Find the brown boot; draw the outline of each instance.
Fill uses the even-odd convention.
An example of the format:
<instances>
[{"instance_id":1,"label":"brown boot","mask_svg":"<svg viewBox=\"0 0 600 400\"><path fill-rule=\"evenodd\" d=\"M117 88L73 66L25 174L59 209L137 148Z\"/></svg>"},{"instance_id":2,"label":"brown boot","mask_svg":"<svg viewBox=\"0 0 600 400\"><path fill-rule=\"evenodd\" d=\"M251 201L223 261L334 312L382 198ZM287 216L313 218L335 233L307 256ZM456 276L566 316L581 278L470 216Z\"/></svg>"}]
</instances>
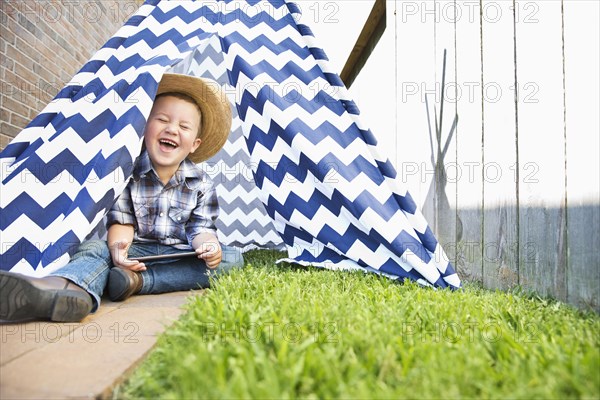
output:
<instances>
[{"instance_id":1,"label":"brown boot","mask_svg":"<svg viewBox=\"0 0 600 400\"><path fill-rule=\"evenodd\" d=\"M115 267L110 270L107 287L110 300L116 302L125 300L131 296L140 292L143 284L143 279L140 273L116 267Z\"/></svg>"},{"instance_id":2,"label":"brown boot","mask_svg":"<svg viewBox=\"0 0 600 400\"><path fill-rule=\"evenodd\" d=\"M59 322L76 322L81 320L90 313L93 306L92 298L84 289L64 278L56 276L52 276L41 278L35 278L19 274L4 271L0 271L0 320L15 321L27 319L48 319Z\"/></svg>"}]
</instances>

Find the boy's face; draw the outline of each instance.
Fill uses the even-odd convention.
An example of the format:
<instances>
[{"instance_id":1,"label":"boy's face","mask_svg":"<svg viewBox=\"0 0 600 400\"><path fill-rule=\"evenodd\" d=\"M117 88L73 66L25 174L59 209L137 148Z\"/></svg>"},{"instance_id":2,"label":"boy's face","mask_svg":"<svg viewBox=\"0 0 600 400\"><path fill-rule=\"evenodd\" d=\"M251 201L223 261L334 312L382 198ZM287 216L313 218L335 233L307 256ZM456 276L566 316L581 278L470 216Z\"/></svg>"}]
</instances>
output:
<instances>
[{"instance_id":1,"label":"boy's face","mask_svg":"<svg viewBox=\"0 0 600 400\"><path fill-rule=\"evenodd\" d=\"M171 96L162 96L155 101L145 128L144 139L146 148L153 165L156 170L174 173L185 158L199 147L201 141L197 136L200 124L200 114L196 106L187 101Z\"/></svg>"}]
</instances>

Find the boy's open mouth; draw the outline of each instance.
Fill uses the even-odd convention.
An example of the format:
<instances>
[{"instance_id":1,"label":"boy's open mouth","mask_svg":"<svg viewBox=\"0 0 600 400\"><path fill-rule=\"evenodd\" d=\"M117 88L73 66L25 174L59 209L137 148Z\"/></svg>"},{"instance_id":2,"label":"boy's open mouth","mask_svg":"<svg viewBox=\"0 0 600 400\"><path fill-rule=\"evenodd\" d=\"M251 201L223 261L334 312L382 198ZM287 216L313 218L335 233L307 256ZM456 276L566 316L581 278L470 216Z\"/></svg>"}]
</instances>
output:
<instances>
[{"instance_id":1,"label":"boy's open mouth","mask_svg":"<svg viewBox=\"0 0 600 400\"><path fill-rule=\"evenodd\" d=\"M162 149L168 151L175 149L178 147L178 144L170 140L166 139L160 139L159 141L161 148Z\"/></svg>"}]
</instances>

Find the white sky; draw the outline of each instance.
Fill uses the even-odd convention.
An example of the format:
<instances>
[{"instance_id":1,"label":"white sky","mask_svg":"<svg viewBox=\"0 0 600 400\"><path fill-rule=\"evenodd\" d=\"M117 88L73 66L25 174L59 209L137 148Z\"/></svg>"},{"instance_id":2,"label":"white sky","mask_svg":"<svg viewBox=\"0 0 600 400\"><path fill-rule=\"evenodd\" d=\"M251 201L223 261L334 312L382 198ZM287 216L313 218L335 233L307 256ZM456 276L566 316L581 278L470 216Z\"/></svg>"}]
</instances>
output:
<instances>
[{"instance_id":1,"label":"white sky","mask_svg":"<svg viewBox=\"0 0 600 400\"><path fill-rule=\"evenodd\" d=\"M375 0L295 0L294 2L302 9L302 17L300 22L310 27L317 41L326 53L334 70L340 73L356 41L373 6Z\"/></svg>"}]
</instances>

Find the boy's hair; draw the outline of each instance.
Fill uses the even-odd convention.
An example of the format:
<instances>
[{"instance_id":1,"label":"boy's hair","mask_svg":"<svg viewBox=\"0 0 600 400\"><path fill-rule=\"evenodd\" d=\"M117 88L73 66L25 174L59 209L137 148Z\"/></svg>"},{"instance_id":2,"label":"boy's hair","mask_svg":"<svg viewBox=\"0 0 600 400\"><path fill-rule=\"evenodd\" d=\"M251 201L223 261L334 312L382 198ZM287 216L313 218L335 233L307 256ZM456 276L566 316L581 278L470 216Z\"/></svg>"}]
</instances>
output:
<instances>
[{"instance_id":1,"label":"boy's hair","mask_svg":"<svg viewBox=\"0 0 600 400\"><path fill-rule=\"evenodd\" d=\"M199 137L201 133L202 119L202 113L200 107L194 99L190 96L184 93L178 92L167 92L159 94L155 97L155 101L158 99L162 97L166 97L168 96L178 98L178 99L183 100L194 105L200 116L200 125L198 130L197 137Z\"/></svg>"}]
</instances>

